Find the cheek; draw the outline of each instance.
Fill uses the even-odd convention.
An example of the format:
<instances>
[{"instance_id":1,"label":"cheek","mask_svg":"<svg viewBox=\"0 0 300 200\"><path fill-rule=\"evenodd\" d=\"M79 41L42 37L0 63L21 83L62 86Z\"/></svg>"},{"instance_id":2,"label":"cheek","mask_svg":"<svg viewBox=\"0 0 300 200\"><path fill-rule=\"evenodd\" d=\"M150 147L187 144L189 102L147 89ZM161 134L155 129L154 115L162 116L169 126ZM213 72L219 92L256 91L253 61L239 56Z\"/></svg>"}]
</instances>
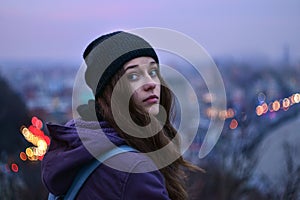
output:
<instances>
[{"instance_id":1,"label":"cheek","mask_svg":"<svg viewBox=\"0 0 300 200\"><path fill-rule=\"evenodd\" d=\"M133 83L129 83L129 91L131 96L132 96L135 101L141 98L140 95L140 94L142 91L142 86L139 85L142 85L135 82Z\"/></svg>"},{"instance_id":2,"label":"cheek","mask_svg":"<svg viewBox=\"0 0 300 200\"><path fill-rule=\"evenodd\" d=\"M134 82L133 83L129 83L128 87L129 85L129 90L132 95L135 93L137 93L138 89L140 88L138 83Z\"/></svg>"},{"instance_id":3,"label":"cheek","mask_svg":"<svg viewBox=\"0 0 300 200\"><path fill-rule=\"evenodd\" d=\"M134 91L133 90L132 97L135 102L135 103L139 104L139 102L140 102L142 98L140 94L140 89L138 89Z\"/></svg>"}]
</instances>

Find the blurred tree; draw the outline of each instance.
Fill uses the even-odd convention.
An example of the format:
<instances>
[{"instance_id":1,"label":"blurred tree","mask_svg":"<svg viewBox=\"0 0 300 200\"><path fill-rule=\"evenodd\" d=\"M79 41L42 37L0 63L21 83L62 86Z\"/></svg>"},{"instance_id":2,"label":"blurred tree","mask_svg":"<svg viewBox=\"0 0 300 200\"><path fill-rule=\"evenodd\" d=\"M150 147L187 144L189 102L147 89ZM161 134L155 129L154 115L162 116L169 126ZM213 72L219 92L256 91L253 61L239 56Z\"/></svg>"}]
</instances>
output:
<instances>
[{"instance_id":1,"label":"blurred tree","mask_svg":"<svg viewBox=\"0 0 300 200\"><path fill-rule=\"evenodd\" d=\"M0 89L1 93L0 104L0 129L1 127L0 136L0 152L4 153L11 154L15 152L24 148L26 143L20 133L19 128L24 124L28 124L30 119L27 113L28 113L25 103L22 100L10 87L0 74Z\"/></svg>"},{"instance_id":2,"label":"blurred tree","mask_svg":"<svg viewBox=\"0 0 300 200\"><path fill-rule=\"evenodd\" d=\"M20 96L14 91L11 88L0 74L0 89L1 93L0 104L0 129L1 127L0 136L0 199L37 199L35 200L45 199L46 195L46 191L41 181L40 168L40 162L33 163L29 161L24 162L19 159L19 153L25 150L29 143L25 140L20 132L20 127L23 125L29 125L30 119L29 113L24 102ZM18 166L18 170L14 172L11 169L11 163L16 163Z\"/></svg>"}]
</instances>

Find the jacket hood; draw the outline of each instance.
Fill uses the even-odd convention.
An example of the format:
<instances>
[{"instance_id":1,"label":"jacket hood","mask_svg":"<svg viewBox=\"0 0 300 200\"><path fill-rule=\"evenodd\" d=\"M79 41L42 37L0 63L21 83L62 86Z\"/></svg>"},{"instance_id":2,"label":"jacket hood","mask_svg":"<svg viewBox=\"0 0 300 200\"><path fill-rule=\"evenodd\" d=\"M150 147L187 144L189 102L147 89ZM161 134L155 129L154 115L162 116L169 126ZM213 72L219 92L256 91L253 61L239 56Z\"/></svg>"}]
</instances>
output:
<instances>
[{"instance_id":1,"label":"jacket hood","mask_svg":"<svg viewBox=\"0 0 300 200\"><path fill-rule=\"evenodd\" d=\"M125 141L111 128L107 122L89 121L85 121L81 119L72 120L64 125L61 125L49 123L47 125L51 138L51 143L49 148L42 161L42 181L49 191L54 194L61 194L65 193L71 184L79 169L85 164L92 160L96 156L101 154L111 149L116 145L119 146L125 144Z\"/></svg>"}]
</instances>

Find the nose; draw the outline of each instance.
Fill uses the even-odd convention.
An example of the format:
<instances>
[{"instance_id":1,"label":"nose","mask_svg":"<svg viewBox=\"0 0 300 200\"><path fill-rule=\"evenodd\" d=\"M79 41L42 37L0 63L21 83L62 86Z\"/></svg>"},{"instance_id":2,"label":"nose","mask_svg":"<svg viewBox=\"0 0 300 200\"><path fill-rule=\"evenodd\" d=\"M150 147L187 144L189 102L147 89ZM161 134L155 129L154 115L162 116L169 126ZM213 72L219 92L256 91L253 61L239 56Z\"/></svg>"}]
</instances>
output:
<instances>
[{"instance_id":1,"label":"nose","mask_svg":"<svg viewBox=\"0 0 300 200\"><path fill-rule=\"evenodd\" d=\"M152 82L149 82L145 84L144 83L143 88L145 91L154 90L156 86L156 83Z\"/></svg>"}]
</instances>

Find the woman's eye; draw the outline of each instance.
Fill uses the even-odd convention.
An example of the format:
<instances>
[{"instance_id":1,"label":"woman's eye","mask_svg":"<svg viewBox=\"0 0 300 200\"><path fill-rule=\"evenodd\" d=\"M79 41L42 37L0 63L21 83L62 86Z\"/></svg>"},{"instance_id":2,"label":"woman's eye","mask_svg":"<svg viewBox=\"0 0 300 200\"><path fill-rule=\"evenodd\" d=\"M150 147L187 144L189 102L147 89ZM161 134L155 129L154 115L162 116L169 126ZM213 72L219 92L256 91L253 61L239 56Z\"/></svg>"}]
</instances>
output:
<instances>
[{"instance_id":1,"label":"woman's eye","mask_svg":"<svg viewBox=\"0 0 300 200\"><path fill-rule=\"evenodd\" d=\"M157 69L152 69L149 73L150 76L152 77L156 77L158 73Z\"/></svg>"},{"instance_id":2,"label":"woman's eye","mask_svg":"<svg viewBox=\"0 0 300 200\"><path fill-rule=\"evenodd\" d=\"M127 79L131 81L134 81L138 79L138 75L136 74L129 74L128 76L127 74Z\"/></svg>"}]
</instances>

